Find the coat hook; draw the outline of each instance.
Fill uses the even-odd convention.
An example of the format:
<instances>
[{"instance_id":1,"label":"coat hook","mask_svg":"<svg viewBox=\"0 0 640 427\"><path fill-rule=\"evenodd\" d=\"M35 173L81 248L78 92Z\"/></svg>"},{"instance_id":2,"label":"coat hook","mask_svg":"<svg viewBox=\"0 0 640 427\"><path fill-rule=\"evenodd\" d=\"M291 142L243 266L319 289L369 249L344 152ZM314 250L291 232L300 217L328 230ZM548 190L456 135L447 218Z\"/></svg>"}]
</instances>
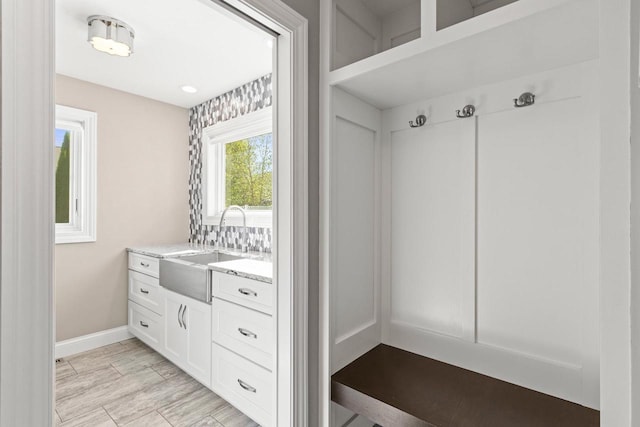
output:
<instances>
[{"instance_id":1,"label":"coat hook","mask_svg":"<svg viewBox=\"0 0 640 427\"><path fill-rule=\"evenodd\" d=\"M517 108L527 107L535 104L535 97L534 93L526 92L519 96L521 97L514 99L514 106Z\"/></svg>"},{"instance_id":2,"label":"coat hook","mask_svg":"<svg viewBox=\"0 0 640 427\"><path fill-rule=\"evenodd\" d=\"M456 110L456 116L459 118L469 118L474 116L476 110L475 106L471 105L467 105L461 110Z\"/></svg>"},{"instance_id":3,"label":"coat hook","mask_svg":"<svg viewBox=\"0 0 640 427\"><path fill-rule=\"evenodd\" d=\"M420 115L416 117L415 123L415 125L413 121L409 121L409 124L411 128L416 128L424 126L427 120L427 117L424 115Z\"/></svg>"}]
</instances>

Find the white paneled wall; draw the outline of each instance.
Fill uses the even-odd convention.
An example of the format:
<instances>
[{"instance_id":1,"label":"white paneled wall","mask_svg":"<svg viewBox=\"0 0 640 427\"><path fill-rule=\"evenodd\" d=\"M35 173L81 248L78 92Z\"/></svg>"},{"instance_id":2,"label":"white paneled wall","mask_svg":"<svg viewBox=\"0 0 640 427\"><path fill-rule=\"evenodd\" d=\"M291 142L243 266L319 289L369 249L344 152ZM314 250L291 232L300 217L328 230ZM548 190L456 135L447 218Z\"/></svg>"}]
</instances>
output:
<instances>
[{"instance_id":1,"label":"white paneled wall","mask_svg":"<svg viewBox=\"0 0 640 427\"><path fill-rule=\"evenodd\" d=\"M383 114L382 153L382 298L382 342L595 408L599 407L598 240L598 141L597 98L593 89L598 78L596 63L585 63L387 110ZM536 94L535 106L515 109L513 99L527 90ZM469 102L477 107L475 118L455 119L455 111ZM430 118L424 128L410 129L407 122L423 112Z\"/></svg>"},{"instance_id":2,"label":"white paneled wall","mask_svg":"<svg viewBox=\"0 0 640 427\"><path fill-rule=\"evenodd\" d=\"M331 205L332 224L331 237L331 262L334 267L330 278L332 309L332 338L335 349L331 368L334 372L350 362L380 342L379 287L379 241L380 191L379 156L381 117L380 111L337 89L333 95L336 103L334 122L334 136L332 144Z\"/></svg>"},{"instance_id":3,"label":"white paneled wall","mask_svg":"<svg viewBox=\"0 0 640 427\"><path fill-rule=\"evenodd\" d=\"M391 321L473 341L475 337L475 280L474 276L475 244L475 119L460 121L451 121L414 129L408 128L391 133L391 284Z\"/></svg>"},{"instance_id":4,"label":"white paneled wall","mask_svg":"<svg viewBox=\"0 0 640 427\"><path fill-rule=\"evenodd\" d=\"M592 301L597 288L597 253L598 249L597 218L597 126L589 120L584 101L580 97L561 101L487 115L479 118L478 179L478 342L544 359L579 370L582 365L583 342L582 327L586 317L598 314Z\"/></svg>"}]
</instances>

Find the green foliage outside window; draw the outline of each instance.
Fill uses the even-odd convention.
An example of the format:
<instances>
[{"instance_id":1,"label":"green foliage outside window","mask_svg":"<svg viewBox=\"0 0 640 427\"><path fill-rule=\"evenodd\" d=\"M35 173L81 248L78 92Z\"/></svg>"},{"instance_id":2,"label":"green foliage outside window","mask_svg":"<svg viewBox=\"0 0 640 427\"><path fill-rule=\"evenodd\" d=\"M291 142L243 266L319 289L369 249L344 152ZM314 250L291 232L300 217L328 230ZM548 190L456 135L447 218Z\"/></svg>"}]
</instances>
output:
<instances>
[{"instance_id":1,"label":"green foliage outside window","mask_svg":"<svg viewBox=\"0 0 640 427\"><path fill-rule=\"evenodd\" d=\"M64 139L62 144L59 148L60 152L57 162L55 181L55 213L56 223L69 223L69 207L70 203L69 199L70 195L70 132L66 131L64 135Z\"/></svg>"},{"instance_id":2,"label":"green foliage outside window","mask_svg":"<svg viewBox=\"0 0 640 427\"><path fill-rule=\"evenodd\" d=\"M272 134L263 135L226 144L225 149L226 172L225 195L226 206L235 205L257 209L271 209L272 205L273 146L272 141Z\"/></svg>"}]
</instances>

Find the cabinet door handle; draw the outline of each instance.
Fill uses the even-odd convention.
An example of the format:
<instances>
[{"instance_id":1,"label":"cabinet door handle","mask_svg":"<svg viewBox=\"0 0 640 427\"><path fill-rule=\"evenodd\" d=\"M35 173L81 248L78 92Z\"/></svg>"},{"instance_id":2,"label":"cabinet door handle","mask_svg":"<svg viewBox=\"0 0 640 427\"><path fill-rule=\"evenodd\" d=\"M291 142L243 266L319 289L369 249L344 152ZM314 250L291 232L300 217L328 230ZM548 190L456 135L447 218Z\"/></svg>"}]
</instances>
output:
<instances>
[{"instance_id":1,"label":"cabinet door handle","mask_svg":"<svg viewBox=\"0 0 640 427\"><path fill-rule=\"evenodd\" d=\"M187 325L185 319L185 315L187 307L186 305L185 305L182 312L182 318L181 316L183 326L185 330L187 329Z\"/></svg>"},{"instance_id":2,"label":"cabinet door handle","mask_svg":"<svg viewBox=\"0 0 640 427\"><path fill-rule=\"evenodd\" d=\"M183 325L181 321L180 316L183 306L182 304L181 304L178 311L178 323L181 328L183 327Z\"/></svg>"},{"instance_id":3,"label":"cabinet door handle","mask_svg":"<svg viewBox=\"0 0 640 427\"><path fill-rule=\"evenodd\" d=\"M146 268L147 268L151 265L148 263L140 262L140 265Z\"/></svg>"},{"instance_id":4,"label":"cabinet door handle","mask_svg":"<svg viewBox=\"0 0 640 427\"><path fill-rule=\"evenodd\" d=\"M254 291L250 289L244 288L240 288L239 287L238 292L246 296L251 296L256 297L258 296L257 292Z\"/></svg>"},{"instance_id":5,"label":"cabinet door handle","mask_svg":"<svg viewBox=\"0 0 640 427\"><path fill-rule=\"evenodd\" d=\"M140 292L144 294L149 294L149 291L143 288L140 288Z\"/></svg>"},{"instance_id":6,"label":"cabinet door handle","mask_svg":"<svg viewBox=\"0 0 640 427\"><path fill-rule=\"evenodd\" d=\"M254 333L246 329L242 328L238 328L239 333L246 337L257 339L257 334Z\"/></svg>"},{"instance_id":7,"label":"cabinet door handle","mask_svg":"<svg viewBox=\"0 0 640 427\"><path fill-rule=\"evenodd\" d=\"M146 323L142 321L139 322L142 327L147 328L150 326Z\"/></svg>"},{"instance_id":8,"label":"cabinet door handle","mask_svg":"<svg viewBox=\"0 0 640 427\"><path fill-rule=\"evenodd\" d=\"M251 386L245 382L240 379L237 379L238 382L241 387L245 390L250 392L255 393L257 392L257 389Z\"/></svg>"}]
</instances>

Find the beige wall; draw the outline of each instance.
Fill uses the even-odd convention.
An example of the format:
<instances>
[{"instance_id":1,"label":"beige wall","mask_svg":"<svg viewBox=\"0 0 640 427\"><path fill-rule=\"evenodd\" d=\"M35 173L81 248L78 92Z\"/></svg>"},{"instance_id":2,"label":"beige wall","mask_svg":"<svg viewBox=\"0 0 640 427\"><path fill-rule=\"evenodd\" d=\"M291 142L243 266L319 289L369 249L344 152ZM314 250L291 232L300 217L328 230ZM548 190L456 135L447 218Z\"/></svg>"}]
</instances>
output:
<instances>
[{"instance_id":1,"label":"beige wall","mask_svg":"<svg viewBox=\"0 0 640 427\"><path fill-rule=\"evenodd\" d=\"M98 123L97 242L83 243L55 245L55 274L57 341L127 325L127 266L125 247L148 244L186 242L188 238L188 172L188 110L64 76L56 76L56 103L97 112Z\"/></svg>"}]
</instances>

